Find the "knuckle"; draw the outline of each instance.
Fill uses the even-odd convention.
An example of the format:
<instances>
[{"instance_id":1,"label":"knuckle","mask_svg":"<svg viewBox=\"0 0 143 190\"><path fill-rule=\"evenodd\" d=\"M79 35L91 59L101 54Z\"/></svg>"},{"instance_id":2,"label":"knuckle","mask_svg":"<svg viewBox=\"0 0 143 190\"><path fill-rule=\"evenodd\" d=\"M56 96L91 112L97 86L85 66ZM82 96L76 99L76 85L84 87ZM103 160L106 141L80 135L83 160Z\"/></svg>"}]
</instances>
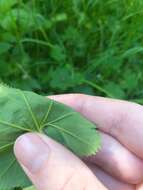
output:
<instances>
[{"instance_id":1,"label":"knuckle","mask_svg":"<svg viewBox=\"0 0 143 190\"><path fill-rule=\"evenodd\" d=\"M135 185L141 183L143 179L143 177L141 176L135 176L134 173L130 173L132 174L129 174L123 177L123 180L128 183Z\"/></svg>"},{"instance_id":2,"label":"knuckle","mask_svg":"<svg viewBox=\"0 0 143 190\"><path fill-rule=\"evenodd\" d=\"M112 114L112 115L109 122L109 128L108 130L109 134L116 136L116 135L118 136L120 134L124 133L124 130L125 126L129 125L132 126L134 125L134 118L136 117L134 113L136 112L140 113L138 112L143 112L143 106L140 105L136 103L130 102L126 102L126 104L124 104L124 101L121 105L121 106L118 110L118 108L114 110L114 114ZM117 116L119 117L116 117Z\"/></svg>"},{"instance_id":3,"label":"knuckle","mask_svg":"<svg viewBox=\"0 0 143 190\"><path fill-rule=\"evenodd\" d=\"M119 115L117 116L119 117L114 117L114 115L112 117L110 121L109 128L108 130L109 134L116 136L116 135L121 134L123 133L124 125L127 124L129 118L129 114L128 112L123 110L123 111L118 112L117 110L117 114L115 112L115 115Z\"/></svg>"},{"instance_id":4,"label":"knuckle","mask_svg":"<svg viewBox=\"0 0 143 190\"><path fill-rule=\"evenodd\" d=\"M86 115L90 106L91 106L91 96L83 94L80 94L78 97L79 102L80 102L79 106L79 110L81 114Z\"/></svg>"},{"instance_id":5,"label":"knuckle","mask_svg":"<svg viewBox=\"0 0 143 190\"><path fill-rule=\"evenodd\" d=\"M77 188L78 186L78 190L85 190L87 185L86 183L88 183L86 182L90 180L87 180L91 178L91 174L90 170L89 170L85 168L83 169L82 169L79 171L76 170L74 171L73 172L66 180L63 186L60 190L66 190L72 188L70 187Z\"/></svg>"},{"instance_id":6,"label":"knuckle","mask_svg":"<svg viewBox=\"0 0 143 190\"><path fill-rule=\"evenodd\" d=\"M66 178L68 179L66 179L64 184L62 188L59 190L64 190L68 189L68 188L72 182L74 179L75 181L76 171L75 171L68 177Z\"/></svg>"},{"instance_id":7,"label":"knuckle","mask_svg":"<svg viewBox=\"0 0 143 190\"><path fill-rule=\"evenodd\" d=\"M79 93L74 95L74 100L77 106L77 111L82 112L80 113L84 113L85 107L86 109L85 103L86 105L86 101L84 101L88 99L86 99L87 97L87 95L80 93L82 94Z\"/></svg>"}]
</instances>

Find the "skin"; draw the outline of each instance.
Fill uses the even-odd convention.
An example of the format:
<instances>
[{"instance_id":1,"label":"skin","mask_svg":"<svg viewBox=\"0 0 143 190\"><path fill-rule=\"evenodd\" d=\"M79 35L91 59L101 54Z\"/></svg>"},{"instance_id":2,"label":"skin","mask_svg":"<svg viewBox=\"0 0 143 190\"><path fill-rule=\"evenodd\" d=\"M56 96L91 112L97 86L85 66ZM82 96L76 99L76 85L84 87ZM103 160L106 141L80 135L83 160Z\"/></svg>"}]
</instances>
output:
<instances>
[{"instance_id":1,"label":"skin","mask_svg":"<svg viewBox=\"0 0 143 190\"><path fill-rule=\"evenodd\" d=\"M143 106L130 102L105 98L78 94L69 94L65 95L51 96L50 98L63 103L71 107L96 124L102 139L102 145L100 150L97 154L87 158L82 158L80 159L64 147L48 137L37 133L28 133L19 137L15 143L14 150L17 159L30 179L38 190L48 190L46 189L55 190L91 190L95 189L102 190L143 190L143 112Z\"/></svg>"}]
</instances>

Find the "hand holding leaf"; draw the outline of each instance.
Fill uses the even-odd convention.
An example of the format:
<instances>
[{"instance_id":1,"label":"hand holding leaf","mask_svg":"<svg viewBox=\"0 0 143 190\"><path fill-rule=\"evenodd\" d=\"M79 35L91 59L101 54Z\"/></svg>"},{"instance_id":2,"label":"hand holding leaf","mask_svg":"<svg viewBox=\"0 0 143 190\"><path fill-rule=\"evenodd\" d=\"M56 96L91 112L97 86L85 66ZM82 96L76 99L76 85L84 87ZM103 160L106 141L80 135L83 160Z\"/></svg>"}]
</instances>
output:
<instances>
[{"instance_id":1,"label":"hand holding leaf","mask_svg":"<svg viewBox=\"0 0 143 190\"><path fill-rule=\"evenodd\" d=\"M95 129L95 125L90 122L81 116L81 115L65 105L38 95L32 92L22 91L18 89L15 89L4 86L0 86L0 189L10 189L16 187L26 187L30 185L29 181L20 167L14 156L13 151L13 145L17 137L22 134L28 132L38 132L43 133L51 137L61 143L80 156L94 154L97 150L99 148L100 140L99 136Z\"/></svg>"}]
</instances>

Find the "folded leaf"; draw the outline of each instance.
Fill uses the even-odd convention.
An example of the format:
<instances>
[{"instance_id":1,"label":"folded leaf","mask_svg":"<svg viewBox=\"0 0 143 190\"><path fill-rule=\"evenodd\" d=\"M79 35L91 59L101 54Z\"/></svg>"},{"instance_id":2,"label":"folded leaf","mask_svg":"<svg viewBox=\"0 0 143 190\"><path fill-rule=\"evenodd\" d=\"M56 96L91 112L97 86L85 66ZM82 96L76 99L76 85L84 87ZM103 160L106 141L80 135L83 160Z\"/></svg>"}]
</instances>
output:
<instances>
[{"instance_id":1,"label":"folded leaf","mask_svg":"<svg viewBox=\"0 0 143 190\"><path fill-rule=\"evenodd\" d=\"M79 156L95 154L98 149L100 144L100 140L99 135L95 128L95 125L90 122L72 109L63 104L57 102L34 93L11 88L1 85L0 88L0 189L11 189L15 187L28 187L30 183L26 176L19 165L13 153L13 145L17 137L22 134L28 132L35 132L43 133L51 137L60 143L64 145Z\"/></svg>"}]
</instances>

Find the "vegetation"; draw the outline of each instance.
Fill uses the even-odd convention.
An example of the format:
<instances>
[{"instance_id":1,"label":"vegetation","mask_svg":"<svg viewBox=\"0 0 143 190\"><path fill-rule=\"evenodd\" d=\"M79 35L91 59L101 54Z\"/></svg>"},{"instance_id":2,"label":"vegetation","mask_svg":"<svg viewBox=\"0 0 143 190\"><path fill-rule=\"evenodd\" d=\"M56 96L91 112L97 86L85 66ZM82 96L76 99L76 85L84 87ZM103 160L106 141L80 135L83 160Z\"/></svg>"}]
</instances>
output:
<instances>
[{"instance_id":1,"label":"vegetation","mask_svg":"<svg viewBox=\"0 0 143 190\"><path fill-rule=\"evenodd\" d=\"M0 0L0 77L1 81L11 86L27 90L33 90L41 94L51 94L77 92L133 100L143 103L143 91L142 87L143 81L143 27L142 21L143 11L143 1L139 0L106 0L108 1L100 0L36 0Z\"/></svg>"}]
</instances>

